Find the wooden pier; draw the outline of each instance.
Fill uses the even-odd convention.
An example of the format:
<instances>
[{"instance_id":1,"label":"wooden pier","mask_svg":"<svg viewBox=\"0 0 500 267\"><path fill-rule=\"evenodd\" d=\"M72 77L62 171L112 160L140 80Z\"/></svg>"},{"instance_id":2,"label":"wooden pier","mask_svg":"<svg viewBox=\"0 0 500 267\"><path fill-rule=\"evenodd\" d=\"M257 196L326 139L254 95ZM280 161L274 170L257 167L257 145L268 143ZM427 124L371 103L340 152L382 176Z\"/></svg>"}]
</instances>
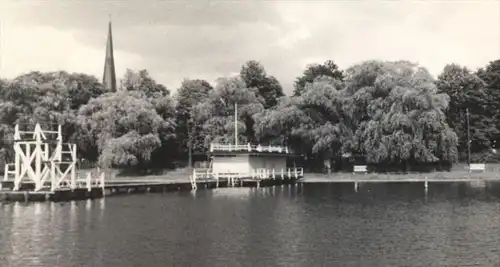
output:
<instances>
[{"instance_id":1,"label":"wooden pier","mask_svg":"<svg viewBox=\"0 0 500 267\"><path fill-rule=\"evenodd\" d=\"M464 183L481 187L493 185L500 185L500 177L489 177L473 176L451 177L401 176L387 177L381 176L349 175L332 177L315 175L305 175L297 172L297 178L294 172L288 177L288 169L284 175L267 176L251 177L241 177L234 179L230 176L220 175L217 181L212 175L198 175L196 182L186 174L186 178L170 179L166 177L155 179L146 179L142 178L130 179L117 178L106 180L102 187L91 186L87 188L84 183L80 183L78 188L72 189L64 188L51 192L49 182L45 185L43 190L33 191L36 185L29 182L22 183L18 191L12 191L14 185L12 181L1 182L0 201L65 201L91 199L109 196L133 194L162 193L181 191L204 190L216 188L239 187L264 187L300 183L298 184L319 183L335 183L344 184L351 183L356 191L362 184L379 183L387 183L391 184L402 183L421 183L423 191L427 189L431 183L437 184L450 183Z\"/></svg>"},{"instance_id":2,"label":"wooden pier","mask_svg":"<svg viewBox=\"0 0 500 267\"><path fill-rule=\"evenodd\" d=\"M163 193L175 191L189 191L193 190L193 182L186 175L186 179L147 179L120 179L106 180L103 187L77 188L73 189L63 188L55 191L51 191L48 183L45 190L33 191L35 183L22 183L19 191L12 190L14 185L13 182L1 182L2 188L0 191L0 201L22 201L26 202L35 201L65 201L91 199L109 196L128 194L155 193ZM217 181L212 179L197 179L195 187L197 190L206 189L232 187L262 187L289 184L294 184L297 179L285 177L284 179L279 178L273 179L261 179L241 178L236 181L228 178L221 178Z\"/></svg>"}]
</instances>

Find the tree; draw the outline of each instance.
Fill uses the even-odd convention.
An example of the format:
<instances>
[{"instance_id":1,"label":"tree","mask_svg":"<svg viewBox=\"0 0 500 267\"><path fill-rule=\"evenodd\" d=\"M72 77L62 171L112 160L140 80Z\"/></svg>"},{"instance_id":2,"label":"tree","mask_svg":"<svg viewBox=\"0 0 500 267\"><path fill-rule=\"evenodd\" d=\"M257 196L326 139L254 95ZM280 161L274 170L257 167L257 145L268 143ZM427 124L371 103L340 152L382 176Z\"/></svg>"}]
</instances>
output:
<instances>
[{"instance_id":1,"label":"tree","mask_svg":"<svg viewBox=\"0 0 500 267\"><path fill-rule=\"evenodd\" d=\"M78 120L82 134L79 143L85 147L94 147L99 153L99 161L101 165L126 168L137 167L143 170L150 166L151 154L162 145L160 134L162 129L170 127L156 111L152 103L148 102L143 92L124 92L108 93L96 99L91 100L88 104L79 109Z\"/></svg>"},{"instance_id":2,"label":"tree","mask_svg":"<svg viewBox=\"0 0 500 267\"><path fill-rule=\"evenodd\" d=\"M500 60L496 60L490 62L486 67L477 71L477 76L486 83L486 88L485 95L487 96L485 99L487 108L484 114L487 117L493 122L497 131L493 138L493 143L499 143L500 141L500 82Z\"/></svg>"},{"instance_id":3,"label":"tree","mask_svg":"<svg viewBox=\"0 0 500 267\"><path fill-rule=\"evenodd\" d=\"M176 150L171 148L176 146L175 137L175 130L176 126L175 117L175 104L173 100L170 96L170 91L163 85L156 82L145 69L137 71L127 69L121 82L122 90L140 93L147 102L152 104L156 112L164 121L164 127L160 128L160 136L161 146L153 152L152 163L151 165L156 168L168 166L172 166L173 160L177 155Z\"/></svg>"},{"instance_id":4,"label":"tree","mask_svg":"<svg viewBox=\"0 0 500 267\"><path fill-rule=\"evenodd\" d=\"M450 103L446 113L448 125L453 128L459 139L459 150L462 154L463 159L467 152L467 130L466 109L468 109L470 114L471 150L472 153L481 152L487 149L491 148L491 142L498 133L494 123L491 117L485 116L488 112L488 104L486 90L486 84L476 75L472 73L466 68L455 64L445 66L436 83L439 92L447 94L450 98Z\"/></svg>"},{"instance_id":5,"label":"tree","mask_svg":"<svg viewBox=\"0 0 500 267\"><path fill-rule=\"evenodd\" d=\"M102 92L102 86L95 77L79 73L68 73L63 71L46 73L36 72L32 72L18 76L12 80L4 82L0 93L2 98L0 105L0 109L3 115L0 119L1 129L3 129L4 141L0 146L5 151L6 160L11 160L12 148L12 137L15 124L20 124L21 129L26 128L33 128L36 123L40 123L42 128L55 130L58 124L62 124L63 138L67 141L73 142L76 138L76 125L75 121L76 111L80 106L87 103L91 98L99 96Z\"/></svg>"},{"instance_id":6,"label":"tree","mask_svg":"<svg viewBox=\"0 0 500 267\"><path fill-rule=\"evenodd\" d=\"M105 93L104 87L98 80L96 77L84 74L78 73L74 73L67 78L67 82L65 82L65 86L68 90L68 97L70 101L70 108L73 110L77 110L83 105L87 104L90 99L99 97L101 95Z\"/></svg>"},{"instance_id":7,"label":"tree","mask_svg":"<svg viewBox=\"0 0 500 267\"><path fill-rule=\"evenodd\" d=\"M121 81L121 90L134 91L140 91L144 92L149 96L157 94L164 96L170 95L170 92L164 85L156 83L156 81L150 77L148 71L144 69L137 71L132 70L127 68L125 75Z\"/></svg>"},{"instance_id":8,"label":"tree","mask_svg":"<svg viewBox=\"0 0 500 267\"><path fill-rule=\"evenodd\" d=\"M276 105L280 97L284 96L283 90L280 84L276 78L272 76L268 76L264 68L258 61L250 60L245 63L242 67L240 73L241 78L245 83L247 88L256 88L258 93L264 100L264 107L268 108L272 107Z\"/></svg>"},{"instance_id":9,"label":"tree","mask_svg":"<svg viewBox=\"0 0 500 267\"><path fill-rule=\"evenodd\" d=\"M318 159L328 159L341 156L341 145L349 135L344 133L342 105L342 92L338 86L340 85L331 79L318 79L311 83L306 85L307 88L301 96L283 97L277 107L273 109L266 110L255 116L256 120L255 129L257 137L260 141L289 146L297 153L304 154L309 164L314 165L323 161L318 161Z\"/></svg>"},{"instance_id":10,"label":"tree","mask_svg":"<svg viewBox=\"0 0 500 267\"><path fill-rule=\"evenodd\" d=\"M191 166L192 159L191 158L191 148L197 151L204 151L204 138L201 125L195 124L191 117L191 113L194 106L206 100L213 89L211 85L204 80L184 80L176 95L177 104L176 105L176 110L177 138L181 155L185 155L188 151L189 166Z\"/></svg>"},{"instance_id":11,"label":"tree","mask_svg":"<svg viewBox=\"0 0 500 267\"><path fill-rule=\"evenodd\" d=\"M298 96L302 94L306 88L306 84L314 82L315 79L323 76L327 76L333 78L337 80L342 81L344 77L343 73L333 61L329 60L322 64L312 64L308 66L301 76L296 79L294 89L294 95Z\"/></svg>"},{"instance_id":12,"label":"tree","mask_svg":"<svg viewBox=\"0 0 500 267\"><path fill-rule=\"evenodd\" d=\"M204 143L206 149L211 142L224 143L235 143L234 132L234 104L237 103L238 107L238 140L240 143L253 142L255 138L253 130L254 119L253 116L264 109L263 104L264 100L258 96L256 88L247 88L245 83L238 77L233 77L229 78L222 78L218 79L215 89L211 91L207 99L194 107L191 113L192 118L197 125L201 125L205 138Z\"/></svg>"},{"instance_id":13,"label":"tree","mask_svg":"<svg viewBox=\"0 0 500 267\"><path fill-rule=\"evenodd\" d=\"M284 136L286 142L297 150L313 157L338 159L345 155L362 155L368 163L384 168L391 165L403 169L423 163L453 162L456 158L457 136L447 124L444 112L448 104L448 96L438 93L434 81L426 70L411 63L402 61L392 62L368 61L347 69L344 84L333 78L324 77L307 84L302 94L281 101L277 108L261 113L255 127L258 138Z\"/></svg>"},{"instance_id":14,"label":"tree","mask_svg":"<svg viewBox=\"0 0 500 267\"><path fill-rule=\"evenodd\" d=\"M349 68L346 72L346 93L351 97L344 108L347 114L351 114L351 122L355 122L355 135L354 142L346 145L350 148L345 148L365 155L368 162L378 164L383 166L398 165L405 169L412 165L444 162L449 164L457 159L457 136L447 124L444 112L448 105L448 96L444 94L438 94L434 81L430 74L424 69L415 64L404 61L389 62L369 61Z\"/></svg>"}]
</instances>

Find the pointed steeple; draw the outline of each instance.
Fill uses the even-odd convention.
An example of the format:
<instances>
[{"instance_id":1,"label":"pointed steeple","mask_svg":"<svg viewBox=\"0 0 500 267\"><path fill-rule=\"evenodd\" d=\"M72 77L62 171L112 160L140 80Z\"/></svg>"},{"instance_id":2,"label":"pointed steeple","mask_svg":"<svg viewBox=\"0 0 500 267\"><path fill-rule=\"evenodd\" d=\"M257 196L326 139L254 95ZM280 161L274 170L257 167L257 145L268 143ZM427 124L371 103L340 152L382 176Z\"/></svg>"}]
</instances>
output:
<instances>
[{"instance_id":1,"label":"pointed steeple","mask_svg":"<svg viewBox=\"0 0 500 267\"><path fill-rule=\"evenodd\" d=\"M109 22L108 35L106 49L105 61L103 79L103 84L105 88L105 90L115 92L117 88L116 87L116 79L113 49L112 32L111 19Z\"/></svg>"}]
</instances>

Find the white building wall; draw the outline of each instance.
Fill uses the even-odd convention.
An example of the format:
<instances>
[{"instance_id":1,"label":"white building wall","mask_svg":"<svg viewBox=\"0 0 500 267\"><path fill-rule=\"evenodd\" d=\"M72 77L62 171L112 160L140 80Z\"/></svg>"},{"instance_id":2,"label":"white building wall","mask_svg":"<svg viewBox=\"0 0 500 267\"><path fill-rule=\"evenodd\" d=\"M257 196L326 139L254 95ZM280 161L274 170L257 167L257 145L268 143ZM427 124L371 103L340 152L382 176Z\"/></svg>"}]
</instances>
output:
<instances>
[{"instance_id":1,"label":"white building wall","mask_svg":"<svg viewBox=\"0 0 500 267\"><path fill-rule=\"evenodd\" d=\"M275 156L267 155L265 156L250 156L250 164L251 168L255 169L262 168L271 170L274 169L275 171L279 171L282 169L286 169L286 158L281 156Z\"/></svg>"},{"instance_id":2,"label":"white building wall","mask_svg":"<svg viewBox=\"0 0 500 267\"><path fill-rule=\"evenodd\" d=\"M237 173L245 172L249 173L251 169L248 155L234 155L236 156L226 157L215 156L213 159L213 167L212 165L213 172L219 173L228 172L239 172Z\"/></svg>"},{"instance_id":3,"label":"white building wall","mask_svg":"<svg viewBox=\"0 0 500 267\"><path fill-rule=\"evenodd\" d=\"M286 158L282 156L274 156L270 155L260 156L250 156L245 154L243 155L238 155L222 157L223 156L215 156L213 159L213 164L212 168L214 173L220 173L229 172L240 173L244 172L251 173L252 170L259 169L266 169L271 170L273 169L278 172L282 169L286 170Z\"/></svg>"}]
</instances>

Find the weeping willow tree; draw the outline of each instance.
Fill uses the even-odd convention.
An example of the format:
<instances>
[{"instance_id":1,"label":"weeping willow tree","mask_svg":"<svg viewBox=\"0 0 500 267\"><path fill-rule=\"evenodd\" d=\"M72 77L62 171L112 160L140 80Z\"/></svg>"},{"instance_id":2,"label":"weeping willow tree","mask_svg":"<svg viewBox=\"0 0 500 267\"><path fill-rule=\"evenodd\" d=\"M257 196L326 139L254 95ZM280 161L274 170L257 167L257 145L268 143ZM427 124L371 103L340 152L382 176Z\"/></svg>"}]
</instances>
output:
<instances>
[{"instance_id":1,"label":"weeping willow tree","mask_svg":"<svg viewBox=\"0 0 500 267\"><path fill-rule=\"evenodd\" d=\"M323 164L323 160L339 157L342 153L342 143L347 142L348 137L353 135L350 129L345 126L347 119L342 109L344 100L341 81L330 77L321 77L306 85L301 95L281 98L279 103L275 108L266 110L254 116L256 121L255 128L256 135L260 142L267 142L289 146L297 153L303 154L308 164L314 168Z\"/></svg>"},{"instance_id":2,"label":"weeping willow tree","mask_svg":"<svg viewBox=\"0 0 500 267\"><path fill-rule=\"evenodd\" d=\"M346 85L345 89L346 97L350 98L346 103L345 109L355 123L351 125L354 132L353 142L344 144L345 148L365 155L367 162L384 167L395 166L407 169L411 166L439 163L451 163L457 159L457 150L458 138L446 121L445 111L448 105L449 97L445 94L439 94L433 78L426 70L406 61L386 62L370 61L352 67L346 71Z\"/></svg>"},{"instance_id":3,"label":"weeping willow tree","mask_svg":"<svg viewBox=\"0 0 500 267\"><path fill-rule=\"evenodd\" d=\"M441 163L449 164L457 159L457 136L446 122L445 110L448 104L448 95L438 93L433 79L426 70L406 61L391 62L368 61L347 69L344 81L332 78L319 78L307 84L301 96L283 97L277 107L255 115L256 122L255 129L258 138L286 144L309 157L339 160L349 155L359 155L369 164L385 169L389 166L404 169L414 166Z\"/></svg>"}]
</instances>

